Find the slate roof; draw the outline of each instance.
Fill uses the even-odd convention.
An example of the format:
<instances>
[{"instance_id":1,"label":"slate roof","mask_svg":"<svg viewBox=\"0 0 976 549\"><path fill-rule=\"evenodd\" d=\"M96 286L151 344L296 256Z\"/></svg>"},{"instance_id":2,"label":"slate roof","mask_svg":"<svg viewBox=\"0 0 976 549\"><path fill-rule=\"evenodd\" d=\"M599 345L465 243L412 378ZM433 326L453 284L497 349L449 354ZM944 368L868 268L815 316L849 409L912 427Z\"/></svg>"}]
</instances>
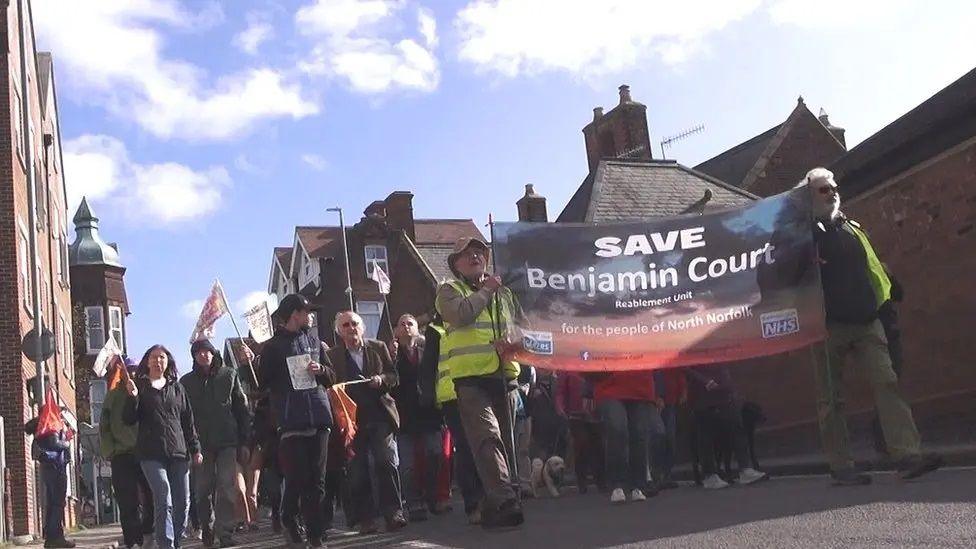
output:
<instances>
[{"instance_id":1,"label":"slate roof","mask_svg":"<svg viewBox=\"0 0 976 549\"><path fill-rule=\"evenodd\" d=\"M829 167L833 172L846 197L851 197L865 191L910 168L976 135L976 69L973 69L910 111L888 125L852 149Z\"/></svg>"},{"instance_id":2,"label":"slate roof","mask_svg":"<svg viewBox=\"0 0 976 549\"><path fill-rule=\"evenodd\" d=\"M339 227L327 226L298 226L296 232L299 240L302 245L311 258L318 258L327 257L336 253L334 250L338 250L341 254L341 231Z\"/></svg>"},{"instance_id":3,"label":"slate roof","mask_svg":"<svg viewBox=\"0 0 976 549\"><path fill-rule=\"evenodd\" d=\"M586 179L557 220L561 222L576 222L599 223L650 219L680 215L685 213L709 191L712 196L706 207L706 212L738 206L756 200L757 196L670 160L635 161L617 160L603 160L592 175Z\"/></svg>"},{"instance_id":4,"label":"slate roof","mask_svg":"<svg viewBox=\"0 0 976 549\"><path fill-rule=\"evenodd\" d=\"M460 237L473 237L485 239L481 232L471 219L418 219L414 221L415 227L415 241L418 245L423 244L454 244Z\"/></svg>"},{"instance_id":5,"label":"slate roof","mask_svg":"<svg viewBox=\"0 0 976 549\"><path fill-rule=\"evenodd\" d=\"M488 241L472 220L468 219L420 219L415 221L415 233L416 239L412 245L419 259L425 264L436 284L453 277L447 264L447 257L452 253L454 245L458 238L465 237L473 237Z\"/></svg>"},{"instance_id":6,"label":"slate roof","mask_svg":"<svg viewBox=\"0 0 976 549\"><path fill-rule=\"evenodd\" d=\"M756 164L762 154L767 148L783 124L780 124L744 142L739 144L716 156L697 165L694 169L736 186L740 186L752 167Z\"/></svg>"},{"instance_id":7,"label":"slate roof","mask_svg":"<svg viewBox=\"0 0 976 549\"><path fill-rule=\"evenodd\" d=\"M416 248L427 267L433 275L434 280L437 284L453 277L448 265L448 257L453 251L453 245L423 244L417 244Z\"/></svg>"}]
</instances>

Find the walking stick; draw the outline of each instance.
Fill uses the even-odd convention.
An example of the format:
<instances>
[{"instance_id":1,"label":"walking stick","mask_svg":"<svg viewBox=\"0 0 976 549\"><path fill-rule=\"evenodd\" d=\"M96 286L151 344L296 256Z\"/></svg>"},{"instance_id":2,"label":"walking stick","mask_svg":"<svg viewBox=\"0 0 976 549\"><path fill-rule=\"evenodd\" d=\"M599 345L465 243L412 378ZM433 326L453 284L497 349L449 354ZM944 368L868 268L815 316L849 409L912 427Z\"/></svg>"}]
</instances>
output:
<instances>
[{"instance_id":1,"label":"walking stick","mask_svg":"<svg viewBox=\"0 0 976 549\"><path fill-rule=\"evenodd\" d=\"M516 448L514 431L515 423L514 410L509 401L503 361L503 357L499 354L499 375L502 385L502 393L504 400L504 419L508 428L508 439L507 444L502 443L505 448L506 460L509 468L510 480L516 495L516 499L521 505L521 486L518 471L518 453ZM492 322L493 336L496 342L501 338L500 312L501 308L500 299L497 290L493 295L490 307L493 307ZM489 224L491 241L493 247L495 240L493 217L489 213ZM497 266L494 253L491 252L492 272L497 274Z\"/></svg>"}]
</instances>

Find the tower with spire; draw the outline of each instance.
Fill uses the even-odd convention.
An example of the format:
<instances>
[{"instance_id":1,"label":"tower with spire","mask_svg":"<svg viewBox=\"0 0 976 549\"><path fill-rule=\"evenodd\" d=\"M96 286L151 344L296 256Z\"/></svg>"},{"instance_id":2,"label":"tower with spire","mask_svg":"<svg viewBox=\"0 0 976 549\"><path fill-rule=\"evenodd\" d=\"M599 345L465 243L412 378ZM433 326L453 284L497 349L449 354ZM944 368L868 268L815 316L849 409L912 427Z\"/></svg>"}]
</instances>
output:
<instances>
[{"instance_id":1,"label":"tower with spire","mask_svg":"<svg viewBox=\"0 0 976 549\"><path fill-rule=\"evenodd\" d=\"M76 235L68 250L68 259L71 281L71 299L74 319L73 338L75 346L76 398L79 421L94 426L99 424L101 407L107 388L107 379L99 378L91 369L97 354L111 336L119 348L128 353L126 322L130 312L124 282L125 267L121 261L117 245L104 241L99 231L99 221L87 199L83 198L73 219ZM81 465L82 474L90 486L96 481L107 488L108 478L93 478L101 468L93 466L92 456L86 456Z\"/></svg>"}]
</instances>

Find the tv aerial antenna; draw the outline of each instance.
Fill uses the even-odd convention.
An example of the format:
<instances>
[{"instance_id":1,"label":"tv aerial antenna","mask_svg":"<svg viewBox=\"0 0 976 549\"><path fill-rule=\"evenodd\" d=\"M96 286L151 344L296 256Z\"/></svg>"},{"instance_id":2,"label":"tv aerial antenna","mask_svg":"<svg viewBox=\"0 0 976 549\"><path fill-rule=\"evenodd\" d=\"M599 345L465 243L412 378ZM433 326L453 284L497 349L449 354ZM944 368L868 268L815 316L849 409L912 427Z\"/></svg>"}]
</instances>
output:
<instances>
[{"instance_id":1,"label":"tv aerial antenna","mask_svg":"<svg viewBox=\"0 0 976 549\"><path fill-rule=\"evenodd\" d=\"M666 159L665 149L671 147L673 143L680 141L692 135L703 132L705 128L704 124L701 124L685 130L679 133L663 139L660 143L662 159Z\"/></svg>"}]
</instances>

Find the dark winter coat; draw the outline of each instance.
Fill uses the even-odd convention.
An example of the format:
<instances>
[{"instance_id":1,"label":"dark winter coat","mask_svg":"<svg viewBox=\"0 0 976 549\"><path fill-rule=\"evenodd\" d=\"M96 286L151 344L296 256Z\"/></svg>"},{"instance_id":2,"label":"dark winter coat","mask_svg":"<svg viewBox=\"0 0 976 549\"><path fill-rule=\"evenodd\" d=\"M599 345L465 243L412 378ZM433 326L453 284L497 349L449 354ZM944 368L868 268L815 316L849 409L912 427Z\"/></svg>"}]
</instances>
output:
<instances>
[{"instance_id":1,"label":"dark winter coat","mask_svg":"<svg viewBox=\"0 0 976 549\"><path fill-rule=\"evenodd\" d=\"M219 355L215 353L210 368L206 371L195 363L192 371L182 377L180 381L185 389L194 413L195 424L202 448L206 451L214 451L226 448L246 445L249 439L250 417L246 399L240 379L235 369L224 365Z\"/></svg>"},{"instance_id":2,"label":"dark winter coat","mask_svg":"<svg viewBox=\"0 0 976 549\"><path fill-rule=\"evenodd\" d=\"M398 384L391 392L396 404L401 423L401 432L412 433L438 431L443 422L440 412L431 401L423 402L421 397L422 389L422 379L421 370L425 353L425 341L423 337L417 337L415 350L404 346L397 347L396 368L399 378Z\"/></svg>"},{"instance_id":3,"label":"dark winter coat","mask_svg":"<svg viewBox=\"0 0 976 549\"><path fill-rule=\"evenodd\" d=\"M335 375L319 340L308 330L293 332L281 327L262 349L259 376L262 388L270 391L271 408L275 424L281 432L331 428L333 424L331 407L325 388L330 387L335 381ZM324 372L316 378L318 385L311 389L297 390L293 387L287 363L288 357L303 355L309 354L312 360L323 366Z\"/></svg>"},{"instance_id":4,"label":"dark winter coat","mask_svg":"<svg viewBox=\"0 0 976 549\"><path fill-rule=\"evenodd\" d=\"M138 431L135 454L140 461L153 460L164 461L172 459L187 459L193 454L200 452L200 445L195 427L192 408L183 386L172 378L167 378L167 384L160 390L153 388L148 377L140 377L136 379L137 396L127 398L123 412L123 420L130 425L138 424Z\"/></svg>"}]
</instances>

